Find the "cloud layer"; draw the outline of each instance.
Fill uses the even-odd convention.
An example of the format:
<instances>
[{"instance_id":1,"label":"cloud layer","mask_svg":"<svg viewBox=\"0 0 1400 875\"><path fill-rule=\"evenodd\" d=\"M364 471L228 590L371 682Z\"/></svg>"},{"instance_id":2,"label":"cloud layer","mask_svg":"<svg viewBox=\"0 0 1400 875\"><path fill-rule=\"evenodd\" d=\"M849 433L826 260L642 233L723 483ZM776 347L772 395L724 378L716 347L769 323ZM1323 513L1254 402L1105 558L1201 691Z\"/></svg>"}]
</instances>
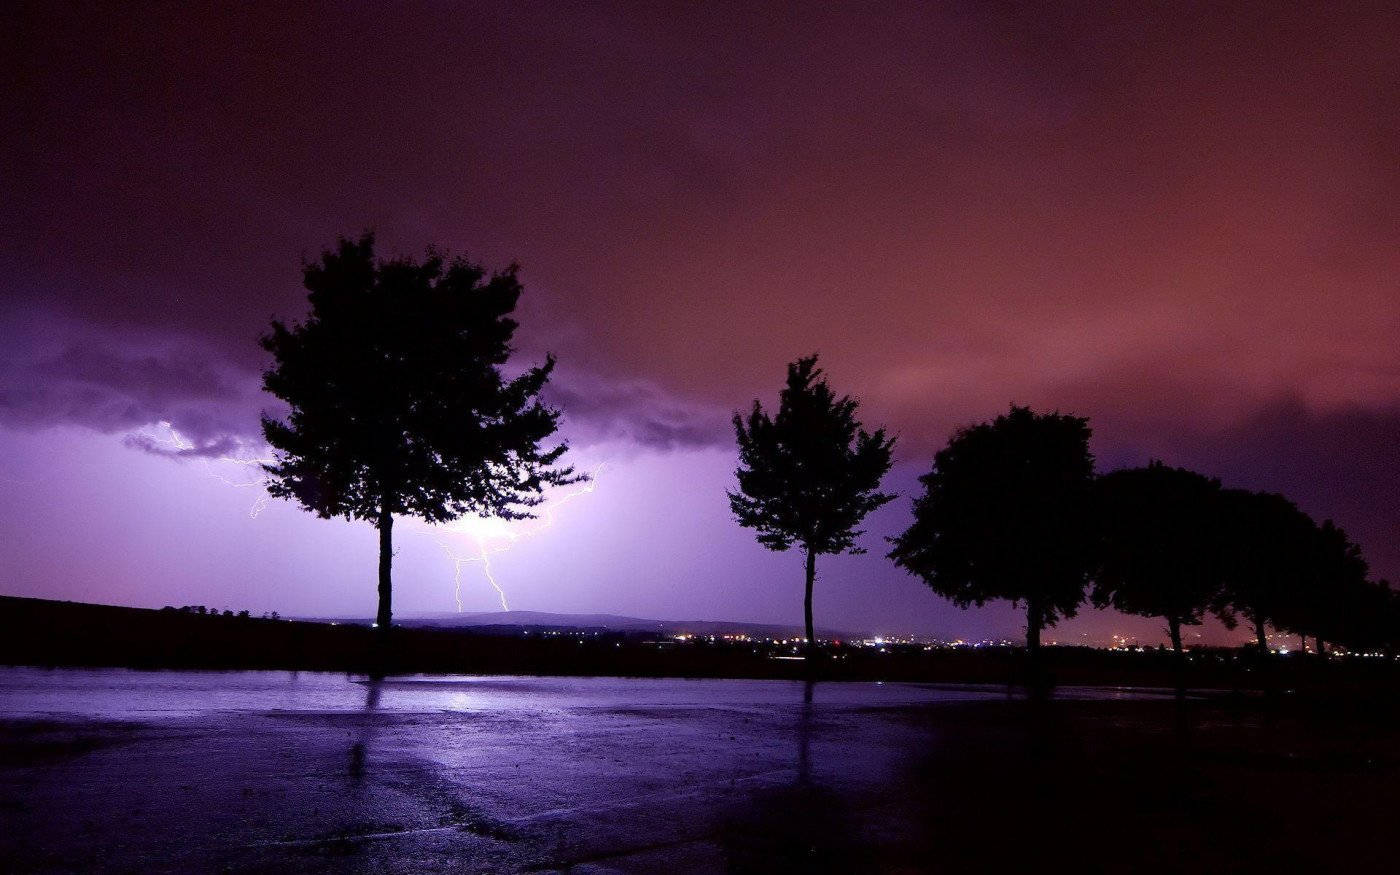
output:
<instances>
[{"instance_id":1,"label":"cloud layer","mask_svg":"<svg viewBox=\"0 0 1400 875\"><path fill-rule=\"evenodd\" d=\"M728 446L728 413L776 397L787 361L817 350L836 388L860 397L867 420L897 432L902 462L921 465L957 426L991 417L1014 401L1091 416L1104 466L1166 457L1248 486L1283 490L1359 535L1380 572L1399 578L1396 411L1400 408L1400 137L1393 105L1400 90L1400 41L1387 3L1215 5L1085 3L1059 6L976 3L789 10L723 2L661 12L638 3L591 10L482 4L257 11L191 3L134 13L125 6L22 5L5 12L0 177L12 182L0 246L0 423L13 431L66 423L122 435L165 420L191 439L191 450L132 439L148 451L218 455L257 436L261 334L271 318L297 318L305 308L298 267L342 235L373 227L387 255L440 245L495 265L522 262L521 357L560 356L559 379L550 391L574 442L677 454ZM696 495L722 495L724 482L695 484Z\"/></svg>"}]
</instances>

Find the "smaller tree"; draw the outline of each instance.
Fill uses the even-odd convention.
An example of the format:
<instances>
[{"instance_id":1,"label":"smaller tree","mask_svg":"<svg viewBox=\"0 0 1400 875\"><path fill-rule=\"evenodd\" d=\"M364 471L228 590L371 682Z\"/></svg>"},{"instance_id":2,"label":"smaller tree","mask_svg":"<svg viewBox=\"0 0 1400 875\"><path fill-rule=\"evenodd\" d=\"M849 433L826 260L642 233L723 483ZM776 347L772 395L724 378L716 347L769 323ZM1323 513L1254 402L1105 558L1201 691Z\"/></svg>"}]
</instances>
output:
<instances>
[{"instance_id":1,"label":"smaller tree","mask_svg":"<svg viewBox=\"0 0 1400 875\"><path fill-rule=\"evenodd\" d=\"M1215 602L1223 582L1218 521L1220 482L1197 473L1152 461L1147 467L1113 471L1097 481L1097 512L1101 558L1091 599L1099 607L1111 607L1123 613L1164 618L1176 658L1179 683L1184 664L1181 626L1200 624L1210 605Z\"/></svg>"},{"instance_id":2,"label":"smaller tree","mask_svg":"<svg viewBox=\"0 0 1400 875\"><path fill-rule=\"evenodd\" d=\"M1094 461L1087 445L1091 432L1086 419L1058 414L1037 414L1027 407L1015 407L995 420L960 430L935 456L932 471L919 479L926 491L914 501L914 521L905 532L892 540L891 560L925 581L933 590L963 608L1000 599L1026 604L1027 650L1035 667L1042 629L1075 614L1096 559L1092 512Z\"/></svg>"},{"instance_id":3,"label":"smaller tree","mask_svg":"<svg viewBox=\"0 0 1400 875\"><path fill-rule=\"evenodd\" d=\"M1330 640L1342 645L1350 652L1382 651L1388 655L1394 650L1396 636L1397 603L1387 581L1372 582L1352 580L1334 594L1338 604L1336 611L1339 621Z\"/></svg>"},{"instance_id":4,"label":"smaller tree","mask_svg":"<svg viewBox=\"0 0 1400 875\"><path fill-rule=\"evenodd\" d=\"M814 648L813 593L817 555L865 552L854 544L861 531L856 528L868 513L895 498L878 491L880 482L891 466L894 440L881 429L868 433L856 417L858 403L848 396L836 397L818 367L815 354L790 364L776 417L770 417L756 399L747 418L737 413L733 418L741 465L736 471L739 491L728 493L731 509L742 526L756 529L758 542L771 550L784 551L798 544L805 555L805 633L809 653Z\"/></svg>"},{"instance_id":5,"label":"smaller tree","mask_svg":"<svg viewBox=\"0 0 1400 875\"><path fill-rule=\"evenodd\" d=\"M1255 633L1257 651L1262 655L1268 654L1266 625L1278 625L1309 588L1317 527L1311 518L1281 494L1228 489L1221 492L1221 535L1225 539L1222 554L1223 585L1211 609L1229 627L1235 627L1241 614Z\"/></svg>"},{"instance_id":6,"label":"smaller tree","mask_svg":"<svg viewBox=\"0 0 1400 875\"><path fill-rule=\"evenodd\" d=\"M1346 532L1329 519L1313 529L1307 547L1307 565L1304 573L1297 578L1294 587L1284 593L1276 608L1275 625L1301 636L1313 636L1318 655L1324 654L1326 642L1343 642L1359 628L1370 625L1364 615L1372 601L1366 592L1369 568L1358 545L1351 541Z\"/></svg>"},{"instance_id":7,"label":"smaller tree","mask_svg":"<svg viewBox=\"0 0 1400 875\"><path fill-rule=\"evenodd\" d=\"M1395 657L1397 646L1400 646L1400 596L1392 588L1388 580L1383 579L1377 582L1368 584L1374 599L1374 608L1369 614L1368 631L1372 633L1374 646L1378 647L1389 661Z\"/></svg>"}]
</instances>

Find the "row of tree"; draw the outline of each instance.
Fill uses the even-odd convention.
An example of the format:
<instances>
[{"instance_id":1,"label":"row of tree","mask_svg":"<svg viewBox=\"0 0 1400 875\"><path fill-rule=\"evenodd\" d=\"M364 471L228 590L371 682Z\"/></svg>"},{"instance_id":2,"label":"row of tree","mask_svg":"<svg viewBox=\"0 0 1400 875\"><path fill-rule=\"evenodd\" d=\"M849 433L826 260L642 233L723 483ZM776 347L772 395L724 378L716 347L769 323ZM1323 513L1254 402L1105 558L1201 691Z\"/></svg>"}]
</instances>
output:
<instances>
[{"instance_id":1,"label":"row of tree","mask_svg":"<svg viewBox=\"0 0 1400 875\"><path fill-rule=\"evenodd\" d=\"M1360 550L1330 521L1319 526L1281 495L1224 489L1211 478L1158 464L1096 476L1086 419L1015 407L996 420L960 430L938 454L914 504L913 523L893 541L889 558L962 607L1002 599L1026 605L1028 648L1037 650L1042 629L1074 613L1086 599L1127 612L1164 618L1179 653L1182 630L1212 612L1228 623L1249 622L1264 650L1268 625L1357 649L1389 648L1395 640L1400 608L1386 585L1369 583ZM539 400L555 361L505 374L517 325L512 316L521 291L514 265L497 273L460 258L378 259L371 234L344 240L303 269L311 312L301 323L274 322L261 344L276 360L264 375L264 388L287 404L287 416L263 419L264 434L277 459L265 467L272 495L294 499L317 515L368 520L378 528L380 542L378 627L387 635L392 619L392 522L405 514L440 523L467 513L511 519L529 516L546 488L583 479L560 461L567 447L550 444L560 414ZM807 640L815 644L812 593L818 555L859 551L860 521L896 496L879 491L892 462L893 438L861 427L855 400L832 392L813 356L791 363L775 415L756 401L748 415L733 417L739 448L738 490L729 494L733 512L770 549L805 552Z\"/></svg>"},{"instance_id":2,"label":"row of tree","mask_svg":"<svg viewBox=\"0 0 1400 875\"><path fill-rule=\"evenodd\" d=\"M1182 626L1198 625L1211 613L1230 626L1247 622L1261 652L1267 652L1267 628L1312 637L1320 653L1328 641L1353 650L1391 650L1400 629L1400 603L1385 582L1371 583L1360 549L1330 519L1320 525L1280 494L1223 488L1217 479L1159 463L1096 475L1087 419L1015 406L992 421L960 429L938 453L913 505L913 523L891 541L890 559L962 608L1005 599L1026 608L1027 649L1035 656L1044 628L1073 615L1086 600L1130 614L1163 618L1177 656L1182 655ZM806 633L813 647L812 593L817 555L857 551L858 526L867 513L895 498L879 487L892 462L893 439L860 426L855 400L832 392L813 356L792 363L774 416L756 401L747 416L733 417L741 462L730 504L740 524L756 529L759 542L776 551L799 546L806 558Z\"/></svg>"}]
</instances>

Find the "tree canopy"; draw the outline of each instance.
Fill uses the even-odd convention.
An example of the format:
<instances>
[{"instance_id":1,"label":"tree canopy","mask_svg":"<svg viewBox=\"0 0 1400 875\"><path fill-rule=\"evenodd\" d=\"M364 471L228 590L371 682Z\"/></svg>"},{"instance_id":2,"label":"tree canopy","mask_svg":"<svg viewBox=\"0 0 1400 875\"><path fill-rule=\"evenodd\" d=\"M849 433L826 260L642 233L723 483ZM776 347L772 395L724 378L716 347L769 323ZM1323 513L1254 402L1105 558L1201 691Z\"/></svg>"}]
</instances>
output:
<instances>
[{"instance_id":1,"label":"tree canopy","mask_svg":"<svg viewBox=\"0 0 1400 875\"><path fill-rule=\"evenodd\" d=\"M1352 542L1344 530L1329 519L1312 529L1307 546L1305 573L1293 580L1294 586L1277 604L1271 621L1276 627L1302 635L1312 635L1321 651L1325 641L1345 642L1368 624L1367 616L1373 605L1369 590L1376 586L1367 582L1369 568L1358 545Z\"/></svg>"},{"instance_id":2,"label":"tree canopy","mask_svg":"<svg viewBox=\"0 0 1400 875\"><path fill-rule=\"evenodd\" d=\"M1146 467L1118 470L1102 476L1097 483L1097 514L1100 537L1100 562L1092 595L1094 604L1132 614L1166 619L1175 651L1181 652L1180 625L1197 625L1219 594L1224 572L1219 514L1220 482L1194 472L1153 462Z\"/></svg>"},{"instance_id":3,"label":"tree canopy","mask_svg":"<svg viewBox=\"0 0 1400 875\"><path fill-rule=\"evenodd\" d=\"M1266 624L1277 623L1291 604L1295 604L1308 589L1312 572L1316 525L1312 519L1287 498L1277 493L1229 489L1221 492L1222 537L1226 540L1223 586L1212 608L1227 626L1234 626L1241 614L1252 625L1259 651L1267 651Z\"/></svg>"},{"instance_id":4,"label":"tree canopy","mask_svg":"<svg viewBox=\"0 0 1400 875\"><path fill-rule=\"evenodd\" d=\"M1026 407L1014 407L993 421L961 429L935 456L932 471L919 479L925 490L913 503L914 520L905 532L892 539L891 560L924 581L936 592L963 608L1000 599L1026 604L1028 646L1038 648L1040 629L1076 612L1096 558L1092 512L1094 461L1087 444L1091 433L1086 419L1060 414L1038 414Z\"/></svg>"}]
</instances>

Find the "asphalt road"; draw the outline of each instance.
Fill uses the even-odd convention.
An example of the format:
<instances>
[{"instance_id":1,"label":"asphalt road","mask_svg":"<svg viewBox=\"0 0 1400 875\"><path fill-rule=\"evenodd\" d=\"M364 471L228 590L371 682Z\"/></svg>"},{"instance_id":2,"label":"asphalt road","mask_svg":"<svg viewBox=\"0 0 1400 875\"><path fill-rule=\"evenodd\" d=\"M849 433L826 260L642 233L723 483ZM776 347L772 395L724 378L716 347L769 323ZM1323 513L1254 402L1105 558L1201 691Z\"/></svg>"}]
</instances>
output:
<instances>
[{"instance_id":1,"label":"asphalt road","mask_svg":"<svg viewBox=\"0 0 1400 875\"><path fill-rule=\"evenodd\" d=\"M1179 713L1174 703L1099 690L1038 709L991 689L748 681L513 678L411 678L375 683L330 674L0 670L0 867L6 871L820 871L980 871L1067 864L1080 871L1348 870L1387 858L1382 839L1397 812L1396 734L1387 727L1348 725L1347 732L1204 703Z\"/></svg>"},{"instance_id":2,"label":"asphalt road","mask_svg":"<svg viewBox=\"0 0 1400 875\"><path fill-rule=\"evenodd\" d=\"M781 834L754 826L770 801L801 807L806 796L839 795L843 803L887 823L888 789L925 731L898 718L917 703L1005 697L1003 692L948 691L877 685L816 685L809 703L802 684L756 681L496 678L404 679L376 683L325 674L4 670L0 736L0 854L17 869L184 871L261 869L403 871L579 869L724 869L747 854L757 862L777 852L826 860L859 824L797 823Z\"/></svg>"}]
</instances>

